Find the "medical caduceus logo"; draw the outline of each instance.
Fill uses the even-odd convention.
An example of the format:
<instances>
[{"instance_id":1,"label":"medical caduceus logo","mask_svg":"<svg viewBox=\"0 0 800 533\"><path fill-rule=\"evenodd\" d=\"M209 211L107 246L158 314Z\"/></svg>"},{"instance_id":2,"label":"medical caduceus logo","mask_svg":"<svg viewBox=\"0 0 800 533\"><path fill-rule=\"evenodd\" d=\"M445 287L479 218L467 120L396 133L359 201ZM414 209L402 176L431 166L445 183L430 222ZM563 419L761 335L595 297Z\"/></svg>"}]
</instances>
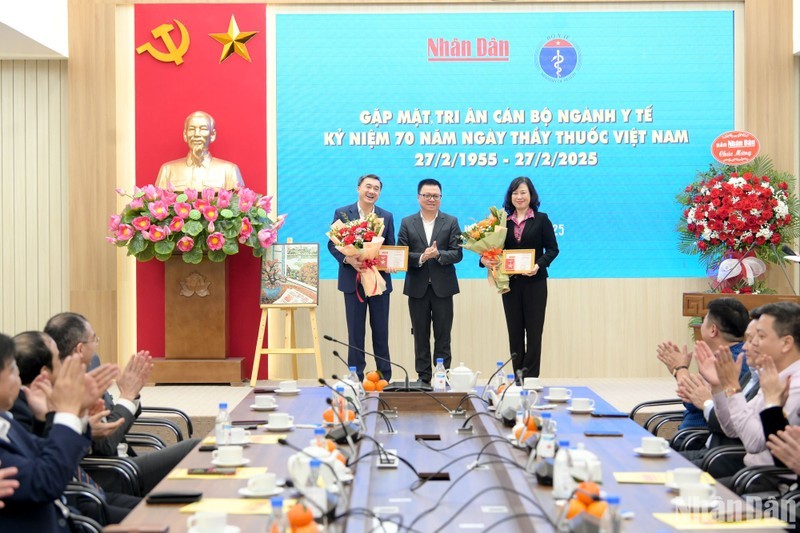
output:
<instances>
[{"instance_id":1,"label":"medical caduceus logo","mask_svg":"<svg viewBox=\"0 0 800 533\"><path fill-rule=\"evenodd\" d=\"M179 30L181 39L179 46L176 46L170 34L174 28L173 24L166 23L159 26L151 31L154 38L162 40L166 48L166 52L159 50L150 42L143 44L136 48L137 53L140 54L147 52L155 59L162 62L173 62L177 65L183 64L183 57L187 51L190 43L189 33L184 25L176 19L173 19Z\"/></svg>"},{"instance_id":2,"label":"medical caduceus logo","mask_svg":"<svg viewBox=\"0 0 800 533\"><path fill-rule=\"evenodd\" d=\"M579 63L579 56L577 48L569 41L562 37L549 38L542 46L539 51L538 58L539 67L544 75L552 81L566 81L574 74Z\"/></svg>"}]
</instances>

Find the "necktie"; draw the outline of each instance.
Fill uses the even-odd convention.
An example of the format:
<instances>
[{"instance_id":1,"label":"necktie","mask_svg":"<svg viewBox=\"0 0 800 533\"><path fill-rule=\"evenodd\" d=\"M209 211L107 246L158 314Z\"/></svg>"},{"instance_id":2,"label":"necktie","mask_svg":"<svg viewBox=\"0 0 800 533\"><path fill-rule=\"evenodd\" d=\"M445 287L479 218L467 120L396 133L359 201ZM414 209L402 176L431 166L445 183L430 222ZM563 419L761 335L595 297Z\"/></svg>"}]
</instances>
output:
<instances>
[{"instance_id":1,"label":"necktie","mask_svg":"<svg viewBox=\"0 0 800 533\"><path fill-rule=\"evenodd\" d=\"M74 477L79 481L88 485L94 489L105 499L105 493L102 487L96 483L90 475L79 465L75 469Z\"/></svg>"}]
</instances>

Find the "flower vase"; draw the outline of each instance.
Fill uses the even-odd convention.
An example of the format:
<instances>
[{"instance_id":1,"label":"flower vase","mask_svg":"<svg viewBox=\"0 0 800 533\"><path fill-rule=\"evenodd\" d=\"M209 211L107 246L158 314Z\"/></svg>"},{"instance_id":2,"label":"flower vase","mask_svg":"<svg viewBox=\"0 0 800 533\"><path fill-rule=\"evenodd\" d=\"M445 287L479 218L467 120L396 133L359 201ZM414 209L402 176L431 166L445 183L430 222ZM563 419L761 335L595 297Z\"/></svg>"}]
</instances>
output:
<instances>
[{"instance_id":1,"label":"flower vase","mask_svg":"<svg viewBox=\"0 0 800 533\"><path fill-rule=\"evenodd\" d=\"M278 299L281 293L281 287L280 283L272 286L267 286L263 288L265 298L270 301L274 301Z\"/></svg>"}]
</instances>

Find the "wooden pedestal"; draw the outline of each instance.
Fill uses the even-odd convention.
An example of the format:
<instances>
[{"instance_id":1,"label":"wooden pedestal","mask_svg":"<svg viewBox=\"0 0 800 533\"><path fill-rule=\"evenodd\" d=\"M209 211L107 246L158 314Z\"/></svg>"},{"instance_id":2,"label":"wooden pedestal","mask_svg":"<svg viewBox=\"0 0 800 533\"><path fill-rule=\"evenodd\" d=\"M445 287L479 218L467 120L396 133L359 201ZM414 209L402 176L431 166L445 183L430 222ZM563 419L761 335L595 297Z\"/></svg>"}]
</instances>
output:
<instances>
[{"instance_id":1,"label":"wooden pedestal","mask_svg":"<svg viewBox=\"0 0 800 533\"><path fill-rule=\"evenodd\" d=\"M150 377L151 383L190 383L194 384L207 383L229 383L233 385L242 385L242 366L243 358L232 358L222 359L154 359L154 367Z\"/></svg>"},{"instance_id":2,"label":"wooden pedestal","mask_svg":"<svg viewBox=\"0 0 800 533\"><path fill-rule=\"evenodd\" d=\"M216 263L205 260L197 265L184 263L178 256L166 262L165 269L165 353L167 360L180 359L213 359L224 360L227 352L227 318L226 263Z\"/></svg>"}]
</instances>

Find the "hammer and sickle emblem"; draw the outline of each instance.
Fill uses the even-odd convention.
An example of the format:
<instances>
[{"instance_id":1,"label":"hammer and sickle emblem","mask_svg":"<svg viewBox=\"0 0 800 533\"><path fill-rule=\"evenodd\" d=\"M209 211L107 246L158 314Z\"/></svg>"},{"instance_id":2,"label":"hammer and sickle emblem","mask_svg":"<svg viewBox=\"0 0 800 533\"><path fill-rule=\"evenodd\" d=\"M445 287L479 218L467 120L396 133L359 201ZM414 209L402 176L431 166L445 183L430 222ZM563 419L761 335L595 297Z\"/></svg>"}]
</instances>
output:
<instances>
[{"instance_id":1,"label":"hammer and sickle emblem","mask_svg":"<svg viewBox=\"0 0 800 533\"><path fill-rule=\"evenodd\" d=\"M175 28L172 24L166 23L159 26L151 31L154 38L161 39L166 47L167 52L163 52L155 48L150 41L136 48L138 54L148 52L155 59L162 62L173 62L177 65L183 64L183 57L188 49L190 42L188 31L182 23L176 19L173 19L179 29L181 36L181 41L180 46L176 47L169 33Z\"/></svg>"}]
</instances>

